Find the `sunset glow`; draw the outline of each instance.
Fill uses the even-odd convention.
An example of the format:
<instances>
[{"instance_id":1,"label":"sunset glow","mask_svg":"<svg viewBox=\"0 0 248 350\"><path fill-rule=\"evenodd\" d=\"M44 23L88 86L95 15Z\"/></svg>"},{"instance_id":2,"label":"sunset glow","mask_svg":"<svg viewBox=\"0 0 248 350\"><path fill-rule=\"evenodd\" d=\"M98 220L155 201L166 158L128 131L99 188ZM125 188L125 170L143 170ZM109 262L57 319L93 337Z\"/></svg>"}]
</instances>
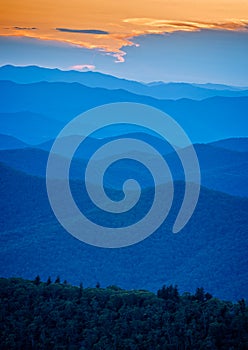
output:
<instances>
[{"instance_id":1,"label":"sunset glow","mask_svg":"<svg viewBox=\"0 0 248 350\"><path fill-rule=\"evenodd\" d=\"M111 0L106 1L96 0L90 2L75 0L68 2L56 0L52 2L47 0L33 2L29 0L21 2L17 0L3 1L0 5L0 36L27 37L66 43L90 49L99 49L113 56L117 62L123 62L125 58L125 47L134 45L132 38L146 34L172 33L178 31L192 32L204 29L217 30L248 31L248 2L243 0L234 1L228 0L204 0L197 3L192 0L180 1L174 0L170 1L164 0L151 1L143 0L133 1L129 0L124 2Z\"/></svg>"}]
</instances>

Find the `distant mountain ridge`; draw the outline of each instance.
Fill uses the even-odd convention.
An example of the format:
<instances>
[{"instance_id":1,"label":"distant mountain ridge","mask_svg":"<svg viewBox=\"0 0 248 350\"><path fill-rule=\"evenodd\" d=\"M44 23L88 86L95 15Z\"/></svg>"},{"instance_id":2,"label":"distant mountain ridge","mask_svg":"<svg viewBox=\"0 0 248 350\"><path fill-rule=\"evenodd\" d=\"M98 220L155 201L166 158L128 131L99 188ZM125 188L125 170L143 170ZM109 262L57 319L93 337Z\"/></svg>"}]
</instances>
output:
<instances>
[{"instance_id":1,"label":"distant mountain ridge","mask_svg":"<svg viewBox=\"0 0 248 350\"><path fill-rule=\"evenodd\" d=\"M119 78L98 72L86 71L88 72L70 71L64 71L57 69L51 69L34 66L25 66L27 67L7 65L0 67L0 80L10 80L17 83L31 83L47 81L48 82L66 82L70 83L75 82L91 87L96 87L110 89L110 90L123 89L132 93L140 95L148 96L159 99L175 99L186 98L200 100L211 97L216 96L236 97L241 96L248 96L248 87L245 89L234 87L215 84L200 84L178 83L170 83L156 82L147 84Z\"/></svg>"},{"instance_id":2,"label":"distant mountain ridge","mask_svg":"<svg viewBox=\"0 0 248 350\"><path fill-rule=\"evenodd\" d=\"M44 279L50 275L53 279L58 275L77 285L82 281L85 286L94 286L98 280L102 286L114 284L124 288L134 288L155 290L164 283L176 283L181 291L194 291L199 284L216 296L231 300L237 300L248 295L247 248L247 217L248 199L240 199L202 188L199 202L192 218L183 231L175 235L171 234L171 228L182 198L183 188L182 183L176 183L175 199L172 210L165 223L152 235L144 241L134 246L116 250L101 249L87 245L75 239L61 227L54 217L48 202L44 179L27 175L0 164L1 178L0 184L1 198L0 204L1 214L1 254L0 275L4 277L13 276L21 276L25 278L32 278L38 274ZM72 182L71 186L77 199L95 220L97 213L85 201L80 182ZM141 213L146 211L151 197L151 189L147 189L144 194L142 205L140 209Z\"/></svg>"},{"instance_id":3,"label":"distant mountain ridge","mask_svg":"<svg viewBox=\"0 0 248 350\"><path fill-rule=\"evenodd\" d=\"M43 114L24 110L20 111L12 112L6 112L0 113L0 133L14 137L20 140L25 143L31 144L35 144L39 142L44 142L50 139L53 134L55 136L59 133L63 126L63 123L58 121L58 120L47 117ZM1 111L1 104L0 109Z\"/></svg>"},{"instance_id":4,"label":"distant mountain ridge","mask_svg":"<svg viewBox=\"0 0 248 350\"><path fill-rule=\"evenodd\" d=\"M0 86L2 101L0 107L0 112L6 122L0 127L0 133L5 134L9 134L20 139L25 142L29 142L31 136L34 143L41 143L55 137L60 130L66 123L79 114L94 107L107 103L122 102L130 102L146 104L162 110L172 116L184 129L189 136L193 143L206 142L233 137L248 137L247 124L248 97L214 97L200 101L185 99L175 101L169 100L161 100L150 97L133 94L124 90L109 90L101 88L90 88L77 83L50 83L18 84L8 81L0 81ZM22 113L22 117L14 123L12 122L8 123L8 119L13 117L14 113ZM37 117L33 118L33 114L43 116ZM38 119L37 124L37 128L35 125L35 118ZM29 126L27 131L24 125ZM44 118L48 118L47 123Z\"/></svg>"},{"instance_id":5,"label":"distant mountain ridge","mask_svg":"<svg viewBox=\"0 0 248 350\"><path fill-rule=\"evenodd\" d=\"M29 147L29 145L14 137L9 135L0 134L0 150L20 149L24 148Z\"/></svg>"},{"instance_id":6,"label":"distant mountain ridge","mask_svg":"<svg viewBox=\"0 0 248 350\"><path fill-rule=\"evenodd\" d=\"M162 82L147 84L129 81L95 72L66 72L35 67L20 67L6 66L0 68L0 89L1 93L0 114L0 196L0 240L0 276L20 276L33 279L39 273L44 281L50 274L53 280L58 275L76 284L95 285L99 281L103 286L115 284L128 289L134 288L156 290L164 283L178 284L181 291L193 291L200 286L217 296L225 299L236 300L248 296L248 244L247 233L248 185L247 181L248 165L248 90L212 84L203 85L179 83L166 84ZM106 194L113 199L123 198L123 179L134 178L141 184L142 193L140 201L131 213L122 213L121 217L99 210L91 201L86 191L83 176L86 164L93 151L108 141L125 137L138 138L153 145L165 158L172 173L175 189L173 205L166 222L151 236L137 245L121 249L107 250L89 246L75 239L61 227L54 215L48 201L45 176L48 153L54 140L65 125L80 113L101 105L116 102L142 103L159 109L170 115L185 131L194 145L200 162L202 181L200 198L192 218L179 234L173 235L171 230L182 201L185 187L183 169L173 148L155 134L145 133L143 128L133 128L127 125L107 128L85 139L85 149L79 147L71 164L70 173L70 189L76 203L88 218L105 226L116 227L128 225L146 214L154 197L154 184L142 167L127 160L111 166L104 178ZM95 166L98 170L101 165L101 158ZM63 167L64 158L59 157L60 163Z\"/></svg>"},{"instance_id":7,"label":"distant mountain ridge","mask_svg":"<svg viewBox=\"0 0 248 350\"><path fill-rule=\"evenodd\" d=\"M196 144L194 146L199 160L202 180L202 185L210 189L224 192L233 195L244 197L248 197L248 185L247 181L248 163L248 152L240 152L206 144ZM30 175L45 177L46 173L46 166L48 157L48 153L52 145L52 141L45 144L39 145L35 148L13 149L7 149L0 151L0 162L17 170L22 171ZM123 159L118 166L112 167L105 180L106 185L117 189L123 175L125 179L135 177L144 189L153 185L153 180L147 176L142 167L135 165L131 166L129 161ZM115 138L101 140L87 139L85 144L75 153L71 166L70 178L79 180L83 179L84 170L89 159L95 151L104 144L115 139ZM159 151L164 157L168 164L174 180L184 180L184 173L177 155L173 152L173 148L168 146L162 141L148 135L146 137L141 134L128 134L127 137L137 138L149 143ZM101 161L97 162L96 167L101 168ZM236 148L239 148L238 142L236 140ZM151 154L147 154L146 157L151 157ZM241 145L245 142L241 139ZM182 156L184 151L181 151Z\"/></svg>"},{"instance_id":8,"label":"distant mountain ridge","mask_svg":"<svg viewBox=\"0 0 248 350\"><path fill-rule=\"evenodd\" d=\"M248 138L228 138L230 139L221 140L210 143L215 147L217 147L225 149L232 150L240 152L248 152Z\"/></svg>"}]
</instances>

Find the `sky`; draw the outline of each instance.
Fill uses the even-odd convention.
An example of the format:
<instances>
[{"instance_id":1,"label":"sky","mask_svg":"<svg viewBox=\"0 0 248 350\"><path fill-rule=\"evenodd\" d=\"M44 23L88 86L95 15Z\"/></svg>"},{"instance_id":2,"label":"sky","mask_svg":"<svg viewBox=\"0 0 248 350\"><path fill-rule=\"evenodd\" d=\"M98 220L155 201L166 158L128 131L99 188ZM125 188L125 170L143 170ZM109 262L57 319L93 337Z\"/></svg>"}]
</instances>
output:
<instances>
[{"instance_id":1,"label":"sky","mask_svg":"<svg viewBox=\"0 0 248 350\"><path fill-rule=\"evenodd\" d=\"M61 69L94 70L130 79L142 81L180 81L202 83L210 82L244 86L248 86L248 0L242 0L127 0L93 0L89 1L79 0L51 0L1 0L0 5L0 65L10 64L19 65L36 65Z\"/></svg>"}]
</instances>

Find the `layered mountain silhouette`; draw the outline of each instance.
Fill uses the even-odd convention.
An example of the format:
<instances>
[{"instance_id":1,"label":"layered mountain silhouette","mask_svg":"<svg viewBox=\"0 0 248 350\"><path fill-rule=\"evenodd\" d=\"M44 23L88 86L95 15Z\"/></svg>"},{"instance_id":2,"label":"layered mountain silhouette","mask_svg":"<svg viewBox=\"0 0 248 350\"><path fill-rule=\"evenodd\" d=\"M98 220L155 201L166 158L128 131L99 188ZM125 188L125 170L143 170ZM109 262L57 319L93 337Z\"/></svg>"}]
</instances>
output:
<instances>
[{"instance_id":1,"label":"layered mountain silhouette","mask_svg":"<svg viewBox=\"0 0 248 350\"><path fill-rule=\"evenodd\" d=\"M222 147L224 141L219 141L214 144L198 144L194 145L200 164L202 185L211 189L224 192L232 195L248 197L247 173L248 167L248 153L229 150ZM37 146L37 148L7 149L0 151L0 161L8 166L31 175L45 177L48 155L53 141L48 142ZM153 185L153 179L148 177L142 166L132 164L127 160L122 160L108 172L105 180L107 185L113 188L120 186L120 177L126 178L133 177L140 181L143 189ZM159 138L141 133L134 134L118 135L118 138L122 137L135 138L148 142L163 155L168 164L173 176L173 180L184 180L184 172L176 152ZM71 168L70 177L75 180L83 180L85 167L95 151L105 144L115 139L113 138L100 139L88 138L82 146L76 153L72 161ZM247 141L241 137L239 146L238 139L229 140L229 144L235 144L237 149L242 149ZM101 168L102 161L95 162L96 168ZM146 157L154 157L154 154L147 154ZM184 151L181 150L182 156Z\"/></svg>"},{"instance_id":2,"label":"layered mountain silhouette","mask_svg":"<svg viewBox=\"0 0 248 350\"><path fill-rule=\"evenodd\" d=\"M103 286L115 284L128 289L134 288L156 290L164 284L178 284L180 291L192 291L201 286L216 296L226 299L236 300L248 296L247 249L247 229L248 189L247 182L248 160L248 136L247 131L248 89L214 84L195 84L154 82L148 84L122 79L96 72L63 71L32 66L28 67L0 66L0 89L1 93L0 114L0 183L1 197L0 206L1 254L0 277L19 276L32 279L39 274L44 281L50 275L53 279L58 275L76 285L82 281L84 285L94 286L99 281ZM122 138L137 138L152 145L166 160L172 173L175 189L173 205L168 218L154 234L137 245L116 250L102 249L87 245L75 239L61 227L51 210L47 196L45 175L48 156L54 140L65 125L80 113L103 104L117 102L128 102L141 103L160 109L175 119L187 133L197 152L201 170L201 195L195 211L190 221L179 234L172 234L172 227L182 202L185 186L183 169L175 150L156 133L124 124L107 128L88 136L75 153L70 167L70 188L76 203L89 219L104 226L118 227L130 225L148 212L154 197L154 184L151 174L140 164L126 159L115 163L107 170L104 179L106 195L115 200L123 199L122 184L129 178L135 178L141 186L141 196L133 211L116 215L102 211L93 204L86 191L84 180L85 167L94 152L107 142ZM97 171L101 168L103 158L93 164ZM54 186L61 181L58 167ZM56 156L61 166L65 160L60 154ZM154 157L149 152L145 157ZM179 149L182 154L186 149Z\"/></svg>"},{"instance_id":3,"label":"layered mountain silhouette","mask_svg":"<svg viewBox=\"0 0 248 350\"><path fill-rule=\"evenodd\" d=\"M0 113L1 124L0 125L0 133L8 135L14 137L26 142L23 143L34 144L40 141L41 142L46 141L55 135L59 133L63 126L63 123L51 118L49 118L39 113L35 113L21 110L13 113L11 112L4 113Z\"/></svg>"},{"instance_id":4,"label":"layered mountain silhouette","mask_svg":"<svg viewBox=\"0 0 248 350\"><path fill-rule=\"evenodd\" d=\"M182 99L177 101L167 100L160 100L149 97L133 94L123 90L109 90L101 88L90 88L77 83L49 83L45 82L30 84L18 84L8 81L0 81L0 88L2 92L2 101L0 107L0 112L4 121L3 125L0 130L4 134L10 134L26 142L30 141L40 143L55 137L63 125L79 114L89 109L106 103L123 102L133 102L146 104L158 108L172 116L184 129L194 143L199 142L207 142L234 137L247 137L247 123L246 112L248 109L248 97L215 97L199 101L195 101L187 99ZM114 132L106 136L114 136Z\"/></svg>"},{"instance_id":5,"label":"layered mountain silhouette","mask_svg":"<svg viewBox=\"0 0 248 350\"><path fill-rule=\"evenodd\" d=\"M211 84L202 84L174 83L169 83L157 82L146 84L119 78L101 73L95 72L62 71L58 69L51 69L34 66L19 67L7 65L0 68L0 80L10 80L19 83L32 83L45 81L50 82L66 82L70 83L75 82L91 87L100 87L112 90L117 89L123 89L132 93L142 95L148 96L160 99L175 99L186 98L199 100L215 96L224 96L229 97L248 96L248 88L237 88L230 86Z\"/></svg>"},{"instance_id":6,"label":"layered mountain silhouette","mask_svg":"<svg viewBox=\"0 0 248 350\"><path fill-rule=\"evenodd\" d=\"M16 138L12 136L8 135L0 134L0 150L1 150L20 149L28 147L28 144L27 144Z\"/></svg>"},{"instance_id":7,"label":"layered mountain silhouette","mask_svg":"<svg viewBox=\"0 0 248 350\"><path fill-rule=\"evenodd\" d=\"M230 138L228 139L216 141L210 144L213 145L213 146L225 149L241 152L248 152L248 138Z\"/></svg>"},{"instance_id":8,"label":"layered mountain silhouette","mask_svg":"<svg viewBox=\"0 0 248 350\"><path fill-rule=\"evenodd\" d=\"M233 300L240 298L247 294L248 278L247 267L247 240L246 233L248 200L237 198L202 188L199 202L196 211L187 226L178 234L172 234L171 229L181 203L184 184L177 182L174 204L167 220L152 236L137 245L122 249L111 250L101 249L87 245L75 239L58 224L51 211L47 198L44 179L19 172L1 164L1 241L1 257L0 272L1 276L22 276L26 278L32 278L39 273L44 280L50 274L53 278L59 275L76 285L82 280L85 286L94 285L98 280L103 285L116 284L124 288L145 288L151 290L155 290L164 283L170 283L177 284L181 290L193 291L197 286L202 285L210 292L217 296ZM73 182L71 185L78 200L92 219L97 220L98 215L96 210L87 205L88 201L81 192L81 182ZM139 212L146 212L152 193L152 189L146 189ZM118 218L116 224L120 223Z\"/></svg>"}]
</instances>

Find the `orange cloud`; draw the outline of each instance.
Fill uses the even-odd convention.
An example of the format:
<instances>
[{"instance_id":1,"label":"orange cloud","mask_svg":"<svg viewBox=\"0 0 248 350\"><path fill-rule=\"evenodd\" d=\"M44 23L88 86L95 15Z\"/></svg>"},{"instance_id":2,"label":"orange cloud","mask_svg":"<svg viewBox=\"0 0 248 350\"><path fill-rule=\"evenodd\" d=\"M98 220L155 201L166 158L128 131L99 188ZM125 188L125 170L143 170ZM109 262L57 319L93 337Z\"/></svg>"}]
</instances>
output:
<instances>
[{"instance_id":1,"label":"orange cloud","mask_svg":"<svg viewBox=\"0 0 248 350\"><path fill-rule=\"evenodd\" d=\"M58 42L66 43L70 45L82 47L90 49L96 49L103 54L110 55L115 58L115 62L124 62L124 57L126 54L123 47L137 45L131 40L139 35L171 33L178 31L184 31L188 32L204 30L204 29L215 30L244 31L248 31L248 21L244 20L232 20L224 22L203 22L183 21L161 20L150 18L128 18L123 20L122 21L123 25L119 25L119 31L103 35L99 34L89 33L87 29L85 32L61 31L58 32L56 29L41 30L43 29L30 30L29 28L15 27L0 29L0 36L7 36L28 37L43 40L50 40Z\"/></svg>"},{"instance_id":2,"label":"orange cloud","mask_svg":"<svg viewBox=\"0 0 248 350\"><path fill-rule=\"evenodd\" d=\"M176 31L197 31L205 29L220 30L246 31L248 27L248 2L243 0L202 0L197 2L193 0L135 0L116 1L110 0L93 0L89 2L80 0L57 0L32 1L28 0L1 0L0 5L0 36L28 37L43 40L49 40L92 49L97 49L102 54L111 55L118 62L124 62L125 56L125 47L135 45L132 38L146 34L153 34L172 33ZM227 20L231 16L235 19Z\"/></svg>"},{"instance_id":3,"label":"orange cloud","mask_svg":"<svg viewBox=\"0 0 248 350\"><path fill-rule=\"evenodd\" d=\"M129 23L136 26L142 28L144 27L147 28L142 30L146 33L153 32L162 33L167 32L169 33L177 31L194 31L206 29L219 30L244 31L248 31L248 20L234 20L219 22L202 22L184 21L162 20L150 18L130 18L122 20L125 23Z\"/></svg>"}]
</instances>

